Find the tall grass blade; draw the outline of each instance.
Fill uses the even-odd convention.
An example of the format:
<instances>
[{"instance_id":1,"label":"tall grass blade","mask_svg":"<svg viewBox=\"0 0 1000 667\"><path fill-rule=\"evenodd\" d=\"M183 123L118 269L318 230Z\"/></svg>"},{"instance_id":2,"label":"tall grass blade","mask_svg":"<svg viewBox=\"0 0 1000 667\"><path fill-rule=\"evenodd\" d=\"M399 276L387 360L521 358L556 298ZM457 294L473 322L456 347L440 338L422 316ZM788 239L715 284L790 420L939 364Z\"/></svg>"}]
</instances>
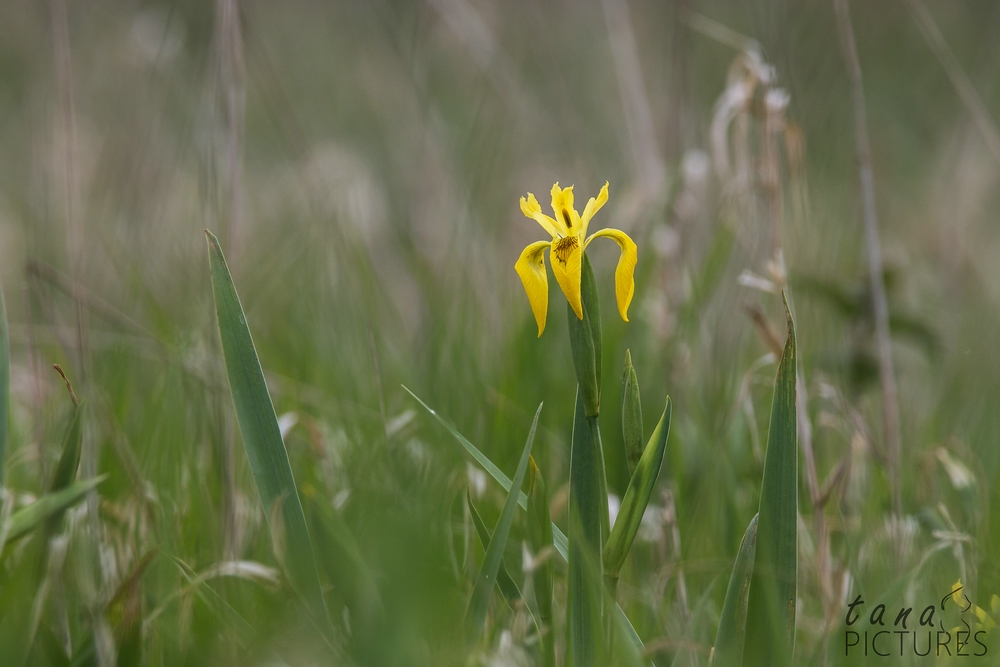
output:
<instances>
[{"instance_id":1,"label":"tall grass blade","mask_svg":"<svg viewBox=\"0 0 1000 667\"><path fill-rule=\"evenodd\" d=\"M543 477L532 457L530 465L529 486L527 512L527 527L528 541L535 559L542 559L535 567L533 577L535 599L540 623L540 635L542 644L543 666L548 667L555 667L553 610L552 605L553 587L552 528L547 490Z\"/></svg>"},{"instance_id":2,"label":"tall grass blade","mask_svg":"<svg viewBox=\"0 0 1000 667\"><path fill-rule=\"evenodd\" d=\"M664 411L658 424L650 438L636 467L622 501L617 518L603 551L605 574L610 577L616 578L626 558L642 520L643 515L656 482L663 460L669 433L672 409L671 402L668 396Z\"/></svg>"},{"instance_id":3,"label":"tall grass blade","mask_svg":"<svg viewBox=\"0 0 1000 667\"><path fill-rule=\"evenodd\" d=\"M31 532L48 519L57 515L76 504L88 492L106 479L108 475L104 474L88 480L76 482L56 492L43 496L31 504L14 512L8 519L6 538L8 544Z\"/></svg>"},{"instance_id":4,"label":"tall grass blade","mask_svg":"<svg viewBox=\"0 0 1000 667\"><path fill-rule=\"evenodd\" d=\"M521 592L507 570L504 560L502 558L497 575L497 586L509 606L513 607L517 600L521 599ZM472 501L471 496L467 493L466 498L476 531L484 550L487 549L492 539L492 534Z\"/></svg>"},{"instance_id":5,"label":"tall grass blade","mask_svg":"<svg viewBox=\"0 0 1000 667\"><path fill-rule=\"evenodd\" d=\"M348 525L329 502L323 502L319 496L307 497L306 510L309 518L316 550L321 556L319 563L334 586L338 586L345 592L352 613L363 619L368 619L383 606L376 578Z\"/></svg>"},{"instance_id":6,"label":"tall grass blade","mask_svg":"<svg viewBox=\"0 0 1000 667\"><path fill-rule=\"evenodd\" d=\"M256 486L272 536L284 534L284 544L278 545L285 555L285 567L292 585L305 604L313 620L329 641L334 638L321 588L317 566L305 518L287 454L259 361L238 295L221 248L215 236L206 230L214 296L230 388L245 449ZM276 518L283 524L280 531L273 524Z\"/></svg>"},{"instance_id":7,"label":"tall grass blade","mask_svg":"<svg viewBox=\"0 0 1000 667\"><path fill-rule=\"evenodd\" d=\"M756 553L748 600L744 666L784 667L791 664L794 648L797 552L797 439L796 406L796 354L794 328L786 300L785 305L788 335L777 373L773 398L758 517Z\"/></svg>"},{"instance_id":8,"label":"tall grass blade","mask_svg":"<svg viewBox=\"0 0 1000 667\"><path fill-rule=\"evenodd\" d=\"M496 481L501 484L505 491L509 491L512 484L510 478L502 471L472 443L466 438L449 422L441 416L404 385L403 388L449 432L483 468ZM565 561L568 551L568 541L566 535L556 525L552 524L554 546ZM527 509L527 495L521 490L518 494L518 503L522 508Z\"/></svg>"},{"instance_id":9,"label":"tall grass blade","mask_svg":"<svg viewBox=\"0 0 1000 667\"><path fill-rule=\"evenodd\" d=\"M107 606L106 613L114 635L118 651L118 667L140 667L143 662L143 610L142 577L157 552L155 548L144 556L114 594Z\"/></svg>"},{"instance_id":10,"label":"tall grass blade","mask_svg":"<svg viewBox=\"0 0 1000 667\"><path fill-rule=\"evenodd\" d=\"M213 613L217 618L233 628L236 635L236 642L245 650L251 646L256 636L256 632L253 627L239 612L228 603L203 579L199 579L197 573L178 558L171 557L180 570L190 586L194 586L200 599Z\"/></svg>"},{"instance_id":11,"label":"tall grass blade","mask_svg":"<svg viewBox=\"0 0 1000 667\"><path fill-rule=\"evenodd\" d=\"M484 557L466 614L466 629L470 639L474 638L481 632L486 616L499 569L517 504L518 491L522 486L528 465L542 405L540 404L534 417L513 482Z\"/></svg>"},{"instance_id":12,"label":"tall grass blade","mask_svg":"<svg viewBox=\"0 0 1000 667\"><path fill-rule=\"evenodd\" d=\"M511 480L473 444L459 432L456 428L441 416L404 385L404 389L447 430L505 490L509 491L512 485ZM640 654L646 650L643 642L620 606L616 603L613 612L624 634ZM563 560L568 562L568 538L558 526L552 523L553 545L557 552ZM527 508L527 496L522 491L518 496L518 503L523 508Z\"/></svg>"},{"instance_id":13,"label":"tall grass blade","mask_svg":"<svg viewBox=\"0 0 1000 667\"><path fill-rule=\"evenodd\" d=\"M54 492L66 487L74 480L80 459L82 446L82 418L86 402L85 400L74 406L63 440L60 457L54 474L49 487L49 492Z\"/></svg>"},{"instance_id":14,"label":"tall grass blade","mask_svg":"<svg viewBox=\"0 0 1000 667\"><path fill-rule=\"evenodd\" d=\"M5 487L6 458L8 445L9 397L10 376L9 369L9 334L5 303L2 286L0 286L0 507L2 507L3 499L2 491Z\"/></svg>"},{"instance_id":15,"label":"tall grass blade","mask_svg":"<svg viewBox=\"0 0 1000 667\"><path fill-rule=\"evenodd\" d=\"M757 514L751 520L744 534L730 578L720 620L713 651L711 667L741 667L743 656L747 617L747 603L753 569L757 535Z\"/></svg>"}]
</instances>

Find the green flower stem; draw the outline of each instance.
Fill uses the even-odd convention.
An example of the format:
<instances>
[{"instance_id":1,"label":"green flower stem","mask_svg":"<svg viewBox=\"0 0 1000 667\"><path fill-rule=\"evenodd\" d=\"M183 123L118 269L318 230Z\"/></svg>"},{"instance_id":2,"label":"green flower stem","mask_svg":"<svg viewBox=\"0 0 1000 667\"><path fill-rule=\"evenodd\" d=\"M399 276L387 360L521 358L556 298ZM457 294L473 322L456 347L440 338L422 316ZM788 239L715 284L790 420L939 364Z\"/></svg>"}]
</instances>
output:
<instances>
[{"instance_id":1,"label":"green flower stem","mask_svg":"<svg viewBox=\"0 0 1000 667\"><path fill-rule=\"evenodd\" d=\"M598 514L601 531L599 543L602 547L610 532L610 525L607 501L607 487L605 461L598 420L600 408L600 388L602 361L602 332L600 320L600 306L595 277L589 257L584 253L582 262L581 287L584 317L581 321L568 305L569 334L572 354L584 411L592 440L596 447L598 497L605 499Z\"/></svg>"},{"instance_id":2,"label":"green flower stem","mask_svg":"<svg viewBox=\"0 0 1000 667\"><path fill-rule=\"evenodd\" d=\"M605 619L602 589L603 575L602 550L610 532L605 463L599 425L602 333L600 323L600 309L593 269L588 257L584 253L581 280L581 290L584 318L578 319L570 306L568 314L571 349L578 382L578 389L573 431L570 470L570 515L569 536L570 630L573 664L578 666L602 665L610 633L610 615Z\"/></svg>"}]
</instances>

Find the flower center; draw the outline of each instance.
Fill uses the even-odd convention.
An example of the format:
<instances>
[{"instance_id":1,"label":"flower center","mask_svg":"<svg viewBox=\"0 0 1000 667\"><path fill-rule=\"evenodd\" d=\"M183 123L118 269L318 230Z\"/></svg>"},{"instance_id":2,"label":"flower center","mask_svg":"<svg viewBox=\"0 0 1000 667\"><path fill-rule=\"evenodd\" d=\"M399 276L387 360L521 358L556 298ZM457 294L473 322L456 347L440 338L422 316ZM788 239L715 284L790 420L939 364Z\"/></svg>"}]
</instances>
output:
<instances>
[{"instance_id":1,"label":"flower center","mask_svg":"<svg viewBox=\"0 0 1000 667\"><path fill-rule=\"evenodd\" d=\"M565 265L573 252L578 247L579 242L576 236L569 236L560 239L555 245L554 254L557 260Z\"/></svg>"}]
</instances>

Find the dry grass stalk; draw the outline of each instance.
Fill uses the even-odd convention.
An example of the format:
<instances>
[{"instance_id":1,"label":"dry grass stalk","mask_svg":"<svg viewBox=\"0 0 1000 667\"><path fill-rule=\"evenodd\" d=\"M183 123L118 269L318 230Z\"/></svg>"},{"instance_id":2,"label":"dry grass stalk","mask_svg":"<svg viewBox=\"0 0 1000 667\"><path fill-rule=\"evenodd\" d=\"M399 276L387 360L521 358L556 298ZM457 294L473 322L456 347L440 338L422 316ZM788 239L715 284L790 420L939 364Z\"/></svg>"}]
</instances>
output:
<instances>
[{"instance_id":1,"label":"dry grass stalk","mask_svg":"<svg viewBox=\"0 0 1000 667\"><path fill-rule=\"evenodd\" d=\"M875 319L879 369L883 398L883 416L889 479L895 511L900 511L900 487L899 476L901 441L899 429L900 422L897 389L892 358L888 306L883 275L884 271L878 225L870 144L867 126L866 109L861 70L847 0L833 0L842 52L848 72L852 97L857 156L873 307Z\"/></svg>"}]
</instances>

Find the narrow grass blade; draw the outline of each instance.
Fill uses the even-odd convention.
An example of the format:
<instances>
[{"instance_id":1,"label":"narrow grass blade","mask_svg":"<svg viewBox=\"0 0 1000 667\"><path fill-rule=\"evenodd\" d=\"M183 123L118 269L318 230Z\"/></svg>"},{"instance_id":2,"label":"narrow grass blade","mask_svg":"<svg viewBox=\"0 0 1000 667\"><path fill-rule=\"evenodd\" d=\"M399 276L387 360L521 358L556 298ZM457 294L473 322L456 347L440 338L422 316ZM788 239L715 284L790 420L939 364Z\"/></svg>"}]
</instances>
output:
<instances>
[{"instance_id":1,"label":"narrow grass blade","mask_svg":"<svg viewBox=\"0 0 1000 667\"><path fill-rule=\"evenodd\" d=\"M305 603L314 621L329 641L334 638L321 588L317 566L302 507L271 399L239 298L218 240L206 229L214 296L230 388L245 449L255 483L272 535L284 535L284 543L278 547L285 555L285 567L292 585ZM280 531L273 523L276 519L282 522Z\"/></svg>"},{"instance_id":2,"label":"narrow grass blade","mask_svg":"<svg viewBox=\"0 0 1000 667\"><path fill-rule=\"evenodd\" d=\"M497 586L510 607L513 607L517 600L521 599L521 593L508 571L502 558L497 575ZM477 534L484 549L487 549L492 539L492 535L472 501L471 497L467 492L466 499Z\"/></svg>"},{"instance_id":3,"label":"narrow grass blade","mask_svg":"<svg viewBox=\"0 0 1000 667\"><path fill-rule=\"evenodd\" d=\"M205 580L197 578L197 573L177 558L173 557L174 561L178 566L189 585L196 586L197 594L202 601L213 613L220 620L231 626L236 631L236 639L240 646L245 649L250 647L256 636L256 632L253 627L239 612L223 599Z\"/></svg>"},{"instance_id":4,"label":"narrow grass blade","mask_svg":"<svg viewBox=\"0 0 1000 667\"><path fill-rule=\"evenodd\" d=\"M636 372L632 364L630 351L627 350L622 381L623 385L622 412L622 429L624 448L630 476L634 474L635 469L643 453L643 426L639 387Z\"/></svg>"},{"instance_id":5,"label":"narrow grass blade","mask_svg":"<svg viewBox=\"0 0 1000 667\"><path fill-rule=\"evenodd\" d=\"M660 471L668 438L672 409L671 402L668 396L660 421L649 440L634 472L622 501L616 521L603 551L605 574L611 577L617 577L634 540Z\"/></svg>"},{"instance_id":6,"label":"narrow grass blade","mask_svg":"<svg viewBox=\"0 0 1000 667\"><path fill-rule=\"evenodd\" d=\"M8 520L6 543L10 543L31 532L48 519L70 508L82 499L86 493L106 479L106 474L87 480L73 483L57 492L43 496L31 504L14 512Z\"/></svg>"},{"instance_id":7,"label":"narrow grass blade","mask_svg":"<svg viewBox=\"0 0 1000 667\"><path fill-rule=\"evenodd\" d=\"M617 626L619 635L627 640L627 644L619 646L620 642L615 642L615 651L618 656L624 651L628 663L636 663L650 667L656 667L652 660L641 657L646 651L645 646L619 604L615 602L612 610L613 619Z\"/></svg>"},{"instance_id":8,"label":"narrow grass blade","mask_svg":"<svg viewBox=\"0 0 1000 667\"><path fill-rule=\"evenodd\" d=\"M535 559L544 559L536 565L533 575L534 593L539 616L543 661L544 667L554 667L555 663L552 597L553 593L552 528L547 490L542 474L532 458L530 463L529 486L527 512L527 527L528 541Z\"/></svg>"},{"instance_id":9,"label":"narrow grass blade","mask_svg":"<svg viewBox=\"0 0 1000 667\"><path fill-rule=\"evenodd\" d=\"M122 583L107 605L106 613L114 635L118 651L118 667L138 667L142 665L143 623L142 576L157 552L155 548L146 554Z\"/></svg>"},{"instance_id":10,"label":"narrow grass blade","mask_svg":"<svg viewBox=\"0 0 1000 667\"><path fill-rule=\"evenodd\" d=\"M786 302L785 306L788 330L787 340L778 368L772 405L759 508L756 552L748 601L744 664L750 666L784 667L791 664L794 648L797 553L797 470L796 379L796 355L794 327Z\"/></svg>"},{"instance_id":11,"label":"narrow grass blade","mask_svg":"<svg viewBox=\"0 0 1000 667\"><path fill-rule=\"evenodd\" d=\"M82 426L83 412L86 405L85 399L78 405L74 406L63 440L59 461L49 487L49 492L54 492L66 487L74 480L80 459L82 446Z\"/></svg>"},{"instance_id":12,"label":"narrow grass blade","mask_svg":"<svg viewBox=\"0 0 1000 667\"><path fill-rule=\"evenodd\" d=\"M324 569L333 584L342 587L350 603L352 613L363 619L368 617L382 606L376 578L349 527L329 502L325 502L315 495L306 500L316 550L321 556L319 563Z\"/></svg>"},{"instance_id":13,"label":"narrow grass blade","mask_svg":"<svg viewBox=\"0 0 1000 667\"><path fill-rule=\"evenodd\" d=\"M602 603L603 579L601 569L601 548L602 544L601 505L607 506L607 496L602 494L598 474L602 474L596 420L587 416L583 392L578 390L574 423L570 464L569 519L569 617L573 662L575 667L587 667L603 665L603 640L604 633Z\"/></svg>"},{"instance_id":14,"label":"narrow grass blade","mask_svg":"<svg viewBox=\"0 0 1000 667\"><path fill-rule=\"evenodd\" d=\"M510 478L504 473L472 443L467 439L449 422L443 418L404 385L403 388L443 426L452 434L455 438L473 457L494 480L501 484L505 491L509 491L512 484ZM566 560L568 553L568 540L566 536L558 526L552 523L553 537L553 544L560 555ZM527 495L521 490L518 494L518 503L522 508L527 509Z\"/></svg>"},{"instance_id":15,"label":"narrow grass blade","mask_svg":"<svg viewBox=\"0 0 1000 667\"><path fill-rule=\"evenodd\" d=\"M730 578L720 620L713 651L712 667L741 667L743 656L747 618L747 603L754 563L757 535L757 514L751 520L744 534Z\"/></svg>"},{"instance_id":16,"label":"narrow grass blade","mask_svg":"<svg viewBox=\"0 0 1000 667\"><path fill-rule=\"evenodd\" d=\"M513 482L485 555L466 614L466 627L469 638L475 638L481 632L486 616L490 600L495 583L517 504L518 491L522 486L528 465L542 405L540 404L534 417Z\"/></svg>"},{"instance_id":17,"label":"narrow grass blade","mask_svg":"<svg viewBox=\"0 0 1000 667\"><path fill-rule=\"evenodd\" d=\"M9 384L10 380L9 367L9 332L2 286L0 286L0 492L5 486L6 459L8 442L9 398ZM0 493L0 507L2 507L2 493Z\"/></svg>"},{"instance_id":18,"label":"narrow grass blade","mask_svg":"<svg viewBox=\"0 0 1000 667\"><path fill-rule=\"evenodd\" d=\"M447 430L505 490L509 491L512 485L511 480L474 445L457 430L454 426L444 419L404 385L403 388ZM645 651L645 647L631 623L620 606L616 603L614 613L622 629L623 633L640 653ZM568 562L568 538L559 527L552 523L553 546L564 561ZM518 503L523 508L527 508L527 497L522 491L518 497Z\"/></svg>"}]
</instances>

